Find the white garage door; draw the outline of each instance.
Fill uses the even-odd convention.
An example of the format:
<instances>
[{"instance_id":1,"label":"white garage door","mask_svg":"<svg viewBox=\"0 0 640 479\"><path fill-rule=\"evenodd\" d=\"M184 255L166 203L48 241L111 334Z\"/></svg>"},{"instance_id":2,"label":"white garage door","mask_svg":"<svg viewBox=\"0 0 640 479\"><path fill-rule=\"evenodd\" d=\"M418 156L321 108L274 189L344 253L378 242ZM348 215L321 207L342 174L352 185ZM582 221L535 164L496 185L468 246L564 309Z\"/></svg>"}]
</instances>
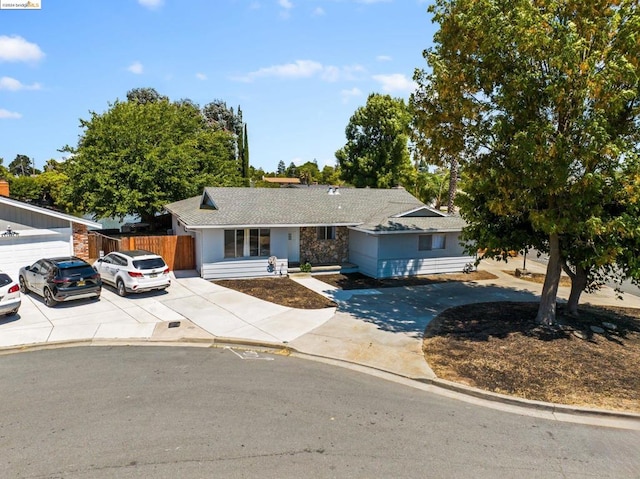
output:
<instances>
[{"instance_id":1,"label":"white garage door","mask_svg":"<svg viewBox=\"0 0 640 479\"><path fill-rule=\"evenodd\" d=\"M67 256L72 254L72 248L71 232L63 234L39 235L24 235L8 237L0 236L0 269L10 275L13 279L17 280L19 269L23 266L29 265L41 258L46 257Z\"/></svg>"}]
</instances>

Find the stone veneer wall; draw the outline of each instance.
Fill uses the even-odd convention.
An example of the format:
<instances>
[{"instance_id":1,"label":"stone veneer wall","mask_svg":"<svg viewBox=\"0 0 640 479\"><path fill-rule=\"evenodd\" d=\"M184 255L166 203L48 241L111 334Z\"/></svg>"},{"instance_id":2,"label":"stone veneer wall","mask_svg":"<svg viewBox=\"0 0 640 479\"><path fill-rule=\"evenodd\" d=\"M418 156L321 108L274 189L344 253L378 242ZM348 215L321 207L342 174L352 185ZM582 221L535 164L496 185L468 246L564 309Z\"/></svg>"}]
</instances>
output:
<instances>
[{"instance_id":1,"label":"stone veneer wall","mask_svg":"<svg viewBox=\"0 0 640 479\"><path fill-rule=\"evenodd\" d=\"M348 229L345 227L336 227L336 238L332 240L318 240L316 227L300 227L300 263L308 262L312 264L340 264L348 261Z\"/></svg>"},{"instance_id":2,"label":"stone veneer wall","mask_svg":"<svg viewBox=\"0 0 640 479\"><path fill-rule=\"evenodd\" d=\"M72 223L73 227L73 249L74 255L82 259L87 260L89 259L89 251L88 230L88 226L76 223Z\"/></svg>"}]
</instances>

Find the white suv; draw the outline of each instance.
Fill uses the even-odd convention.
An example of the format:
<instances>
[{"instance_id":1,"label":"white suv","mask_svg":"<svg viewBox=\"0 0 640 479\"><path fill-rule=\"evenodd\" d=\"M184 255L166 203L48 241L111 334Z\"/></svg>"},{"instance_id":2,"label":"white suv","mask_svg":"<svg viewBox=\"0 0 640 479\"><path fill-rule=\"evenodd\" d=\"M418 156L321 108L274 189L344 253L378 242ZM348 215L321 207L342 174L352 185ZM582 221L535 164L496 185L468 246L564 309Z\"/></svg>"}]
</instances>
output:
<instances>
[{"instance_id":1,"label":"white suv","mask_svg":"<svg viewBox=\"0 0 640 479\"><path fill-rule=\"evenodd\" d=\"M124 296L133 292L144 292L154 290L163 290L170 286L171 282L170 271L162 257L149 251L139 250L112 252L97 260L93 265L95 270L100 274L102 281L115 286L119 295Z\"/></svg>"}]
</instances>

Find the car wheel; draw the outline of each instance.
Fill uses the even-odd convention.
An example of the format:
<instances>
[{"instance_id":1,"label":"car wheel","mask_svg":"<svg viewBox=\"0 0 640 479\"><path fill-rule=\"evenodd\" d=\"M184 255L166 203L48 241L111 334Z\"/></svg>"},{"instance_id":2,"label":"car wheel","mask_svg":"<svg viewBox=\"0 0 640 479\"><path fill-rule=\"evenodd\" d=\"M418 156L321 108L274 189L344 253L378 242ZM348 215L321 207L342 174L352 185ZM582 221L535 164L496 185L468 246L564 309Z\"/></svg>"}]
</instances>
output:
<instances>
[{"instance_id":1,"label":"car wheel","mask_svg":"<svg viewBox=\"0 0 640 479\"><path fill-rule=\"evenodd\" d=\"M19 279L19 283L21 290L24 294L29 294L30 291L27 285L25 278L22 276L20 276Z\"/></svg>"},{"instance_id":2,"label":"car wheel","mask_svg":"<svg viewBox=\"0 0 640 479\"><path fill-rule=\"evenodd\" d=\"M55 300L51 291L49 288L45 288L44 291L44 300L45 304L49 307L54 307L57 303L57 301Z\"/></svg>"},{"instance_id":3,"label":"car wheel","mask_svg":"<svg viewBox=\"0 0 640 479\"><path fill-rule=\"evenodd\" d=\"M123 297L127 295L127 292L123 281L122 280L118 280L116 285L117 289L117 292L119 296Z\"/></svg>"}]
</instances>

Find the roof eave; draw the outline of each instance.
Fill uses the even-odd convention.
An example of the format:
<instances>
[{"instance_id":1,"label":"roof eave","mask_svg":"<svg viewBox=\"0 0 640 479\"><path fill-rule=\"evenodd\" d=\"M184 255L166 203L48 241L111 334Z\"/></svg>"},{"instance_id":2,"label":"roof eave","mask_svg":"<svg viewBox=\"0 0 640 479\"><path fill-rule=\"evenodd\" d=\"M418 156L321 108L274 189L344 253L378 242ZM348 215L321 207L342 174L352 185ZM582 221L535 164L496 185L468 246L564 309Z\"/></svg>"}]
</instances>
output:
<instances>
[{"instance_id":1,"label":"roof eave","mask_svg":"<svg viewBox=\"0 0 640 479\"><path fill-rule=\"evenodd\" d=\"M417 233L421 234L438 233L448 233L461 232L463 228L440 228L418 229L387 230L381 230L371 229L359 227L351 227L352 230L361 232L369 234L380 235L398 234Z\"/></svg>"},{"instance_id":2,"label":"roof eave","mask_svg":"<svg viewBox=\"0 0 640 479\"><path fill-rule=\"evenodd\" d=\"M33 212L80 224L97 229L102 229L102 225L94 221L58 212L26 203L2 196L0 196L0 203L2 203L22 209Z\"/></svg>"}]
</instances>

